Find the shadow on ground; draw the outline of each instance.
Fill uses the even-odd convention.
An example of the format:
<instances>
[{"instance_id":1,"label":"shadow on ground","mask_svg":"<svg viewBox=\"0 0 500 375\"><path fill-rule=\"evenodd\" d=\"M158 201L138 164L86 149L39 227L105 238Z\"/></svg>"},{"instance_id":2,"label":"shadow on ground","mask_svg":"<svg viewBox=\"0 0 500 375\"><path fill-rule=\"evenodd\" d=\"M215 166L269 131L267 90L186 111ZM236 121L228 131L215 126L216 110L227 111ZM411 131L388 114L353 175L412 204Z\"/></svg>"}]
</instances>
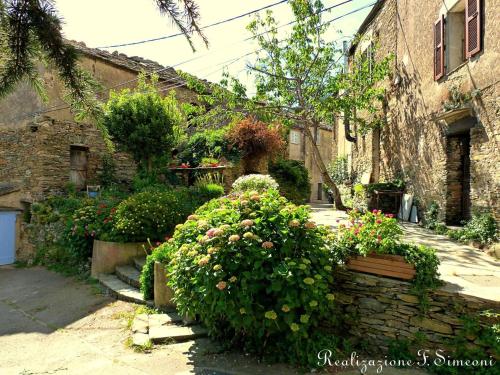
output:
<instances>
[{"instance_id":1,"label":"shadow on ground","mask_svg":"<svg viewBox=\"0 0 500 375\"><path fill-rule=\"evenodd\" d=\"M113 301L102 295L98 287L85 284L74 279L65 277L40 267L26 268L16 268L12 266L1 266L0 271L0 336L22 333L37 332L48 334L65 327L96 311Z\"/></svg>"}]
</instances>

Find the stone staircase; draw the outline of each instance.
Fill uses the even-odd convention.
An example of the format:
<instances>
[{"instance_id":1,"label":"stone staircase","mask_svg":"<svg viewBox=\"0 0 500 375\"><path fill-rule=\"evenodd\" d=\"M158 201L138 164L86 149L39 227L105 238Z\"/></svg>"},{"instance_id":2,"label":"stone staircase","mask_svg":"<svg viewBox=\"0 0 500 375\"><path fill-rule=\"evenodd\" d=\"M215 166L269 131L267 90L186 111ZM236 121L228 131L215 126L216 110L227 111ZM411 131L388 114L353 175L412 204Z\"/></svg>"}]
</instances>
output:
<instances>
[{"instance_id":1,"label":"stone staircase","mask_svg":"<svg viewBox=\"0 0 500 375\"><path fill-rule=\"evenodd\" d=\"M150 300L145 300L140 290L140 283L139 279L141 270L145 263L145 258L135 258L132 265L117 266L115 270L115 274L101 274L98 278L99 282L106 288L110 295L120 300L144 305L153 306L154 302Z\"/></svg>"},{"instance_id":2,"label":"stone staircase","mask_svg":"<svg viewBox=\"0 0 500 375\"><path fill-rule=\"evenodd\" d=\"M134 346L143 346L149 343L156 344L182 342L188 341L207 336L207 331L193 320L188 319L184 319L175 312L169 312L160 314L139 314L134 319L132 327L132 341ZM116 266L114 274L100 274L98 277L99 282L104 286L110 295L120 300L154 307L154 301L150 300L145 300L140 290L140 274L145 262L145 257L134 258L131 265Z\"/></svg>"}]
</instances>

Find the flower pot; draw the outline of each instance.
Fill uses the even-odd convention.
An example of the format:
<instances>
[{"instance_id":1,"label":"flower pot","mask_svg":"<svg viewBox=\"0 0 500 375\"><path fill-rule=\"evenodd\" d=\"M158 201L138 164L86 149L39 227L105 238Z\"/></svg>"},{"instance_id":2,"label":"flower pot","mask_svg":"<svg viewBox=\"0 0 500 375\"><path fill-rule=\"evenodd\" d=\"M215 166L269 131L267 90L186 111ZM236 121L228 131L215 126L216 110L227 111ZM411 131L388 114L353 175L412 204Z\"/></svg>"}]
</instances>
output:
<instances>
[{"instance_id":1,"label":"flower pot","mask_svg":"<svg viewBox=\"0 0 500 375\"><path fill-rule=\"evenodd\" d=\"M135 257L140 257L145 255L143 243L123 243L94 240L93 247L91 273L92 277L97 278L99 274L107 274L114 273L117 266L126 265L131 263Z\"/></svg>"},{"instance_id":2,"label":"flower pot","mask_svg":"<svg viewBox=\"0 0 500 375\"><path fill-rule=\"evenodd\" d=\"M410 280L414 278L416 272L414 266L406 262L404 256L383 254L376 254L372 253L365 257L361 256L350 257L347 262L347 267L349 270L400 279L406 280Z\"/></svg>"}]
</instances>

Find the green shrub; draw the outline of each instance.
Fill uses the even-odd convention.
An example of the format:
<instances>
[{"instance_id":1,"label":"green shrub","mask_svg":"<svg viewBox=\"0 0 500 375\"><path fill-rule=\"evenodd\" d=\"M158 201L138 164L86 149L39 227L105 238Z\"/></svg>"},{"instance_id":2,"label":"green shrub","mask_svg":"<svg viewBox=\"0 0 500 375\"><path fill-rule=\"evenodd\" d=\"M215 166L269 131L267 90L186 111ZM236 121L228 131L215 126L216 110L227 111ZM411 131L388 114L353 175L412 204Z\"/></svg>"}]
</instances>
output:
<instances>
[{"instance_id":1,"label":"green shrub","mask_svg":"<svg viewBox=\"0 0 500 375\"><path fill-rule=\"evenodd\" d=\"M279 359L315 366L318 353L331 337L319 328L321 323L327 320L335 322L332 266L340 262L339 255L333 251L335 235L309 221L309 209L304 206L295 206L279 195L277 191L270 190L264 193L248 192L239 195L213 200L201 207L183 224L178 226L168 247L172 246L174 252L168 266L169 285L173 288L178 309L181 314L198 315L212 336L224 340L230 345L242 346L247 350L261 354L281 353Z\"/></svg>"},{"instance_id":2,"label":"green shrub","mask_svg":"<svg viewBox=\"0 0 500 375\"><path fill-rule=\"evenodd\" d=\"M202 162L202 158L213 158L220 159L224 157L230 161L235 161L239 159L240 153L236 147L232 147L226 136L228 129L226 128L222 128L218 129L210 129L194 133L185 144L181 147L182 149L179 155L179 159L183 162L188 163L193 167L199 166Z\"/></svg>"},{"instance_id":3,"label":"green shrub","mask_svg":"<svg viewBox=\"0 0 500 375\"><path fill-rule=\"evenodd\" d=\"M269 163L269 173L278 183L280 187L280 193L293 203L300 204L306 203L309 200L311 192L311 186L308 171L300 161L282 159Z\"/></svg>"},{"instance_id":4,"label":"green shrub","mask_svg":"<svg viewBox=\"0 0 500 375\"><path fill-rule=\"evenodd\" d=\"M454 239L462 242L477 241L484 245L492 243L498 240L498 231L495 219L491 214L485 213L473 215L472 219L466 223L463 229L455 230L448 232L449 236Z\"/></svg>"},{"instance_id":5,"label":"green shrub","mask_svg":"<svg viewBox=\"0 0 500 375\"><path fill-rule=\"evenodd\" d=\"M152 190L135 194L120 203L117 207L114 223L114 231L121 236L128 242L142 242L148 240L155 241L164 240L165 236L170 235L177 223L181 222L184 218L185 213L183 209L183 205L175 191L156 191Z\"/></svg>"},{"instance_id":6,"label":"green shrub","mask_svg":"<svg viewBox=\"0 0 500 375\"><path fill-rule=\"evenodd\" d=\"M278 183L269 175L255 174L249 174L251 175L240 176L232 185L232 192L239 193L248 191L252 191L263 192L272 189L277 190L279 187Z\"/></svg>"},{"instance_id":7,"label":"green shrub","mask_svg":"<svg viewBox=\"0 0 500 375\"><path fill-rule=\"evenodd\" d=\"M189 214L194 212L199 207L210 200L222 196L224 192L223 187L215 184L210 184L206 185L200 185L189 188L184 188L175 190L175 193L180 203L178 207L179 212L181 213L182 221L176 222L177 224L183 221ZM164 244L153 250L151 260L149 255L141 274L141 290L145 298L149 299L153 298L153 266L155 260L160 261L164 260L159 253L157 258L154 254L157 252L162 252L162 254L166 254L163 249L166 244Z\"/></svg>"},{"instance_id":8,"label":"green shrub","mask_svg":"<svg viewBox=\"0 0 500 375\"><path fill-rule=\"evenodd\" d=\"M164 263L168 260L172 252L172 248L168 242L164 242L164 243L157 247L153 249L152 253L147 256L145 264L141 272L140 279L140 288L143 295L146 300L150 300L154 298L154 264L156 261Z\"/></svg>"},{"instance_id":9,"label":"green shrub","mask_svg":"<svg viewBox=\"0 0 500 375\"><path fill-rule=\"evenodd\" d=\"M440 224L439 218L440 214L440 208L439 206L435 201L431 202L424 214L424 226L429 229L434 230L438 224Z\"/></svg>"},{"instance_id":10,"label":"green shrub","mask_svg":"<svg viewBox=\"0 0 500 375\"><path fill-rule=\"evenodd\" d=\"M159 159L165 156L169 157L174 141L174 129L180 126L184 120L173 92L169 95L162 97L156 85L158 78L157 74L151 77L151 82L147 82L146 74L139 74L137 87L133 90L125 89L118 93L111 91L109 100L104 107L104 112L101 120L103 125L108 129L109 133L120 145L124 150L130 153L141 168L151 172L154 164L161 165Z\"/></svg>"},{"instance_id":11,"label":"green shrub","mask_svg":"<svg viewBox=\"0 0 500 375\"><path fill-rule=\"evenodd\" d=\"M202 185L192 188L193 194L196 194L198 198L201 202L205 202L215 198L218 198L224 195L224 187L220 185L211 183L210 184Z\"/></svg>"},{"instance_id":12,"label":"green shrub","mask_svg":"<svg viewBox=\"0 0 500 375\"><path fill-rule=\"evenodd\" d=\"M365 188L367 192L371 193L377 190L399 191L403 191L405 187L405 183L403 180L397 179L392 181L386 182L373 183L365 185Z\"/></svg>"}]
</instances>

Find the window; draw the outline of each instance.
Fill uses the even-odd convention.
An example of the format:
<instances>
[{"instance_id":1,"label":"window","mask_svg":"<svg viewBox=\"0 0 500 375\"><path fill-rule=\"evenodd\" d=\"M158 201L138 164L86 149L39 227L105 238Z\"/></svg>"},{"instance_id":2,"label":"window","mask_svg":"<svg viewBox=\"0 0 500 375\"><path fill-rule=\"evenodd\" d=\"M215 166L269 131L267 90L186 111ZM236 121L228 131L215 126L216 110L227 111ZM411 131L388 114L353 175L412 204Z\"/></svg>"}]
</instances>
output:
<instances>
[{"instance_id":1,"label":"window","mask_svg":"<svg viewBox=\"0 0 500 375\"><path fill-rule=\"evenodd\" d=\"M465 0L461 0L452 8L451 8L446 17L446 21L445 26L446 30L445 35L445 55L446 53L445 68L447 72L450 72L465 61Z\"/></svg>"},{"instance_id":2,"label":"window","mask_svg":"<svg viewBox=\"0 0 500 375\"><path fill-rule=\"evenodd\" d=\"M449 10L446 15L441 15L434 25L434 79L438 80L461 64L481 51L481 41L482 37L481 20L481 0L459 0Z\"/></svg>"},{"instance_id":3,"label":"window","mask_svg":"<svg viewBox=\"0 0 500 375\"><path fill-rule=\"evenodd\" d=\"M293 144L300 144L300 132L295 130L292 130L290 133L290 142Z\"/></svg>"}]
</instances>

